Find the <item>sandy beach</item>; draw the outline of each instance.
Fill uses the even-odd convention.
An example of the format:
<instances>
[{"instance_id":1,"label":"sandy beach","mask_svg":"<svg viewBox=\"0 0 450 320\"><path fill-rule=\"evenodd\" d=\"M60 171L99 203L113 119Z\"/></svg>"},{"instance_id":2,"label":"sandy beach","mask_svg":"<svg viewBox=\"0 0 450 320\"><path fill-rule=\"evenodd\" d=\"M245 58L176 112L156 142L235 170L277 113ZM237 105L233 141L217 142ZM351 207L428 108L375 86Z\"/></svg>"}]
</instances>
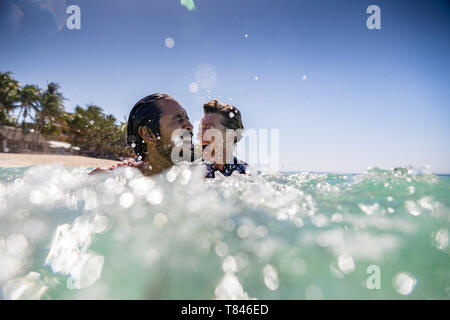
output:
<instances>
[{"instance_id":1,"label":"sandy beach","mask_svg":"<svg viewBox=\"0 0 450 320\"><path fill-rule=\"evenodd\" d=\"M29 154L7 153L0 153L0 167L6 168L21 167L26 167L41 164L61 164L66 167L108 167L118 163L121 161L115 161L81 156L46 154Z\"/></svg>"}]
</instances>

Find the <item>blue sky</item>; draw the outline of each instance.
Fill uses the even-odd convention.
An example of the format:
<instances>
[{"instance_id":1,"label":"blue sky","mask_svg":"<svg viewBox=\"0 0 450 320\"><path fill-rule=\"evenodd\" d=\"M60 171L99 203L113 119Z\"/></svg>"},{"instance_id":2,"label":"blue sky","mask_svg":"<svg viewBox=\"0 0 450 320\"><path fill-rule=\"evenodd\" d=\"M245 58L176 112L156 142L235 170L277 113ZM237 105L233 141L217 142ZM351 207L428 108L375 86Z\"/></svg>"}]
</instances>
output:
<instances>
[{"instance_id":1,"label":"blue sky","mask_svg":"<svg viewBox=\"0 0 450 320\"><path fill-rule=\"evenodd\" d=\"M122 121L137 100L150 93L165 92L173 96L186 108L192 120L200 120L202 113L202 103L212 96L236 106L242 111L245 128L280 129L280 161L283 170L362 172L369 166L377 166L385 169L410 164L416 167L429 164L434 172L450 172L449 110L450 2L437 1L239 0L195 0L196 10L190 11L177 0L116 1L62 0L3 0L0 6L0 71L12 71L19 82L44 86L51 81L59 82L66 97L66 109L71 112L76 105L96 104ZM70 3L81 7L81 30L70 30L65 27L65 9ZM366 8L373 3L381 8L381 30L368 30L366 26ZM206 77L195 94L189 90L189 83L198 82L198 75ZM175 41L171 49L164 44L169 36Z\"/></svg>"}]
</instances>

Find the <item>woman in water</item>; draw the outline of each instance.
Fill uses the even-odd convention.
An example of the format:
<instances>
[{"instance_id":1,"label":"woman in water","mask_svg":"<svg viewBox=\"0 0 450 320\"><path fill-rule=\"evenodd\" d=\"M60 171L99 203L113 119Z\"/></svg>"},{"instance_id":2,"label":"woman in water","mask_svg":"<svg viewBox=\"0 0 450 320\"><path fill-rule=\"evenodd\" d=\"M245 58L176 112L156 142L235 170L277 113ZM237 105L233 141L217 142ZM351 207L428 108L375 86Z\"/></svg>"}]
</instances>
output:
<instances>
[{"instance_id":1,"label":"woman in water","mask_svg":"<svg viewBox=\"0 0 450 320\"><path fill-rule=\"evenodd\" d=\"M199 139L201 141L202 153L202 161L206 163L207 173L206 178L214 178L216 172L220 172L225 176L229 176L235 171L245 175L247 164L239 160L232 155L236 144L242 137L242 132L244 128L242 121L240 112L236 107L220 103L218 100L214 99L204 104L204 115L200 122Z\"/></svg>"}]
</instances>

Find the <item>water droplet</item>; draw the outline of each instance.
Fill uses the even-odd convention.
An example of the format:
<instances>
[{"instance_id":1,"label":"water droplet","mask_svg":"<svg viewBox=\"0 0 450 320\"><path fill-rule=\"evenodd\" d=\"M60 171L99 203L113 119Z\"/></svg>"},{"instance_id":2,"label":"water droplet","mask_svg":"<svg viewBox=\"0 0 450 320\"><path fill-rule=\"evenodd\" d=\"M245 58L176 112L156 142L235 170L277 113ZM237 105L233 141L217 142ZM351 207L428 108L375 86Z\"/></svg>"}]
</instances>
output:
<instances>
[{"instance_id":1,"label":"water droplet","mask_svg":"<svg viewBox=\"0 0 450 320\"><path fill-rule=\"evenodd\" d=\"M420 212L420 208L417 204L417 203L411 200L407 200L406 202L405 200L405 206L407 210L408 210L411 215L416 216L420 215L421 211Z\"/></svg>"},{"instance_id":2,"label":"water droplet","mask_svg":"<svg viewBox=\"0 0 450 320\"><path fill-rule=\"evenodd\" d=\"M195 93L199 90L199 86L198 83L194 82L193 82L189 84L189 91L193 93Z\"/></svg>"},{"instance_id":3,"label":"water droplet","mask_svg":"<svg viewBox=\"0 0 450 320\"><path fill-rule=\"evenodd\" d=\"M411 294L415 287L417 283L417 280L413 275L406 272L402 272L397 274L396 274L392 282L394 289L398 292L403 295L407 295Z\"/></svg>"},{"instance_id":4,"label":"water droplet","mask_svg":"<svg viewBox=\"0 0 450 320\"><path fill-rule=\"evenodd\" d=\"M215 290L216 299L225 300L233 300L239 299L237 300L249 299L248 294L244 290L241 284L236 276L232 273L225 273L224 277L223 277L218 285Z\"/></svg>"},{"instance_id":5,"label":"water droplet","mask_svg":"<svg viewBox=\"0 0 450 320\"><path fill-rule=\"evenodd\" d=\"M167 218L165 214L161 213L157 213L159 214L156 214L153 220L154 224L159 228L161 228L165 226L167 222Z\"/></svg>"},{"instance_id":6,"label":"water droplet","mask_svg":"<svg viewBox=\"0 0 450 320\"><path fill-rule=\"evenodd\" d=\"M175 42L173 38L169 37L168 36L165 40L165 45L167 48L171 48L174 47Z\"/></svg>"},{"instance_id":7,"label":"water droplet","mask_svg":"<svg viewBox=\"0 0 450 320\"><path fill-rule=\"evenodd\" d=\"M134 196L130 193L126 192L128 193L123 193L120 197L119 202L121 206L122 207L126 209L132 206L134 202Z\"/></svg>"},{"instance_id":8,"label":"water droplet","mask_svg":"<svg viewBox=\"0 0 450 320\"><path fill-rule=\"evenodd\" d=\"M207 63L204 63L197 66L195 76L196 81L199 86L206 89L212 89L215 87L217 80L217 74L215 69L211 64Z\"/></svg>"},{"instance_id":9,"label":"water droplet","mask_svg":"<svg viewBox=\"0 0 450 320\"><path fill-rule=\"evenodd\" d=\"M237 234L240 238L244 238L248 237L250 232L249 227L245 225L241 225L237 230Z\"/></svg>"},{"instance_id":10,"label":"water droplet","mask_svg":"<svg viewBox=\"0 0 450 320\"><path fill-rule=\"evenodd\" d=\"M343 217L342 214L336 213L332 215L331 220L332 222L339 223L343 221Z\"/></svg>"},{"instance_id":11,"label":"water droplet","mask_svg":"<svg viewBox=\"0 0 450 320\"><path fill-rule=\"evenodd\" d=\"M268 232L267 228L263 225L261 225L257 227L255 231L257 236L261 238L265 237L266 235L267 237Z\"/></svg>"},{"instance_id":12,"label":"water droplet","mask_svg":"<svg viewBox=\"0 0 450 320\"><path fill-rule=\"evenodd\" d=\"M433 201L431 197L423 197L425 198L421 198L418 202L421 207L428 210L433 210Z\"/></svg>"},{"instance_id":13,"label":"water droplet","mask_svg":"<svg viewBox=\"0 0 450 320\"><path fill-rule=\"evenodd\" d=\"M346 273L350 273L354 271L355 269L355 265L353 259L350 255L344 254L343 254L339 256L338 261L338 265L342 272Z\"/></svg>"},{"instance_id":14,"label":"water droplet","mask_svg":"<svg viewBox=\"0 0 450 320\"><path fill-rule=\"evenodd\" d=\"M154 204L156 205L161 203L163 199L163 194L161 190L157 189L154 189L150 191L147 197L147 201L152 204Z\"/></svg>"},{"instance_id":15,"label":"water droplet","mask_svg":"<svg viewBox=\"0 0 450 320\"><path fill-rule=\"evenodd\" d=\"M274 267L270 265L266 265L263 270L264 280L265 285L272 291L277 289L279 285L278 275L277 271Z\"/></svg>"},{"instance_id":16,"label":"water droplet","mask_svg":"<svg viewBox=\"0 0 450 320\"><path fill-rule=\"evenodd\" d=\"M45 202L45 198L43 193L39 190L33 190L30 194L30 202L32 202L34 204L40 204L44 202Z\"/></svg>"},{"instance_id":17,"label":"water droplet","mask_svg":"<svg viewBox=\"0 0 450 320\"><path fill-rule=\"evenodd\" d=\"M434 245L437 249L444 250L448 247L449 238L448 236L448 232L447 230L443 228L437 231L434 237ZM1 253L1 249L0 251Z\"/></svg>"},{"instance_id":18,"label":"water droplet","mask_svg":"<svg viewBox=\"0 0 450 320\"><path fill-rule=\"evenodd\" d=\"M35 272L30 272L24 277L15 278L8 281L3 285L3 295L6 300L37 300L41 299L44 294L47 290L47 288L40 279L40 274Z\"/></svg>"},{"instance_id":19,"label":"water droplet","mask_svg":"<svg viewBox=\"0 0 450 320\"><path fill-rule=\"evenodd\" d=\"M237 272L238 269L237 264L235 258L231 256L227 256L224 260L222 264L222 268L224 272L232 273Z\"/></svg>"},{"instance_id":20,"label":"water droplet","mask_svg":"<svg viewBox=\"0 0 450 320\"><path fill-rule=\"evenodd\" d=\"M218 256L223 257L228 253L228 247L225 243L218 241L215 247L215 251Z\"/></svg>"}]
</instances>

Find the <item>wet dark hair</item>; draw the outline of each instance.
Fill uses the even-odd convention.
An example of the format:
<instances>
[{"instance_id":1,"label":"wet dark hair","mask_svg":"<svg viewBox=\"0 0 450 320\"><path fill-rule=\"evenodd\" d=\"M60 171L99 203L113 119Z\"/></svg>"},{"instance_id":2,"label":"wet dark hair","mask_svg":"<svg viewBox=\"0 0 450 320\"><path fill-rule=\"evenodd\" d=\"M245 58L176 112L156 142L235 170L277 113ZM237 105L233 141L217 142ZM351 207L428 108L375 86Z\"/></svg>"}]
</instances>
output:
<instances>
[{"instance_id":1,"label":"wet dark hair","mask_svg":"<svg viewBox=\"0 0 450 320\"><path fill-rule=\"evenodd\" d=\"M161 114L162 112L157 102L162 99L172 99L171 95L160 93L156 93L145 97L138 101L133 107L129 115L127 127L127 142L134 150L137 157L144 161L147 153L146 145L142 138L139 134L138 130L140 126L146 126L156 137L160 137L160 127L159 123Z\"/></svg>"}]
</instances>

